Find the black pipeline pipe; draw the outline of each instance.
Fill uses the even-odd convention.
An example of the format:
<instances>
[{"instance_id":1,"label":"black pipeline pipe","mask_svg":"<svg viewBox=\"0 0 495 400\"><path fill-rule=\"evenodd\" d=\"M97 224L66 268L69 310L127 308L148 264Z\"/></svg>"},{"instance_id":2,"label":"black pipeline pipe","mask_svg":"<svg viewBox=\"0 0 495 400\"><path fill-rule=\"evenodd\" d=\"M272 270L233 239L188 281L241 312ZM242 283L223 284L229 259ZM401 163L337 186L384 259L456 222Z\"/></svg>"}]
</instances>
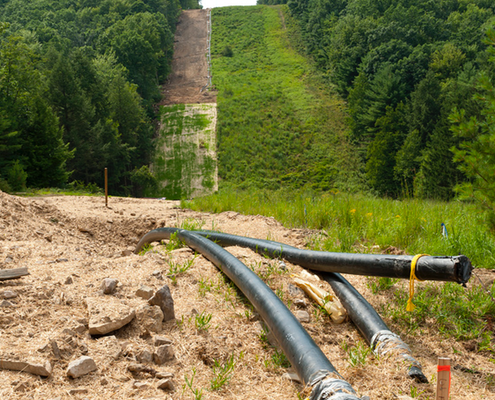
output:
<instances>
[{"instance_id":1,"label":"black pipeline pipe","mask_svg":"<svg viewBox=\"0 0 495 400\"><path fill-rule=\"evenodd\" d=\"M312 387L310 400L359 400L349 383L345 381L294 316L266 284L251 270L236 258L218 245L203 237L193 232L176 229L162 229L158 236L153 231L143 237L136 248L137 253L144 244L163 239L169 239L171 235L176 232L179 239L183 241L190 247L199 252L213 263L235 283L257 310L278 342L302 381Z\"/></svg>"},{"instance_id":2,"label":"black pipeline pipe","mask_svg":"<svg viewBox=\"0 0 495 400\"><path fill-rule=\"evenodd\" d=\"M410 279L411 263L413 256L398 256L394 255L338 253L298 249L294 247L280 243L266 240L260 240L244 237L207 231L196 231L201 235L207 237L223 246L236 245L246 247L261 254L273 257L280 257L290 262L316 271L344 273L358 275L395 278ZM422 256L417 262L415 270L416 277L420 280L445 281L451 281L463 284L469 280L473 268L470 261L466 256ZM154 231L157 231L170 228L160 228Z\"/></svg>"},{"instance_id":3,"label":"black pipeline pipe","mask_svg":"<svg viewBox=\"0 0 495 400\"><path fill-rule=\"evenodd\" d=\"M421 370L421 364L411 355L411 351L408 345L402 341L399 336L390 331L388 327L375 310L366 300L347 280L337 273L332 273L324 272L317 274L322 278L328 282L346 310L349 316L368 343L375 354L381 355L385 355L389 353L395 353L408 365L407 372L410 377L422 383L428 383L428 380Z\"/></svg>"}]
</instances>

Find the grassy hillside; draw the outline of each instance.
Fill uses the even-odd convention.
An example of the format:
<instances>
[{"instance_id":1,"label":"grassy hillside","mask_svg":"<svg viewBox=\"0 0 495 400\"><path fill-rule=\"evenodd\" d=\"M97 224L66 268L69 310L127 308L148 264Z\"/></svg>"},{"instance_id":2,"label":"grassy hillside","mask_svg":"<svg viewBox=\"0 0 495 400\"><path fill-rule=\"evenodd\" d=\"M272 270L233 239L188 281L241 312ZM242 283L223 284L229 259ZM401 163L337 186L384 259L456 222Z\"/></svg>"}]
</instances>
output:
<instances>
[{"instance_id":1,"label":"grassy hillside","mask_svg":"<svg viewBox=\"0 0 495 400\"><path fill-rule=\"evenodd\" d=\"M213 10L212 54L213 82L218 92L218 140L219 178L234 184L250 187L308 186L320 189L328 189L338 186L359 186L359 166L346 141L344 107L306 59L299 54L290 44L298 42L298 34L287 15L285 6L270 7L269 6L217 8Z\"/></svg>"}]
</instances>

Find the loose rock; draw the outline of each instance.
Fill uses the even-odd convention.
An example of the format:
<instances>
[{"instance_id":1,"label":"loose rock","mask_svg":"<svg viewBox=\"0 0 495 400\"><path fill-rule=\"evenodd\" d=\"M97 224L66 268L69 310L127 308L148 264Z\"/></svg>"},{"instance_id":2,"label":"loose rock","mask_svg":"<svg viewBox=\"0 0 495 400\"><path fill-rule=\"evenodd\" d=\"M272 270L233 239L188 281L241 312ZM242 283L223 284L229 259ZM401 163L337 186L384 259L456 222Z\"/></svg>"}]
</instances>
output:
<instances>
[{"instance_id":1,"label":"loose rock","mask_svg":"<svg viewBox=\"0 0 495 400\"><path fill-rule=\"evenodd\" d=\"M96 370L97 370L96 364L92 358L87 356L83 356L78 359L70 362L67 370L67 374L69 377L76 378L87 374Z\"/></svg>"},{"instance_id":2,"label":"loose rock","mask_svg":"<svg viewBox=\"0 0 495 400\"><path fill-rule=\"evenodd\" d=\"M16 292L12 290L5 290L0 293L0 298L7 299L9 299L14 298L18 296L17 292Z\"/></svg>"},{"instance_id":3,"label":"loose rock","mask_svg":"<svg viewBox=\"0 0 495 400\"><path fill-rule=\"evenodd\" d=\"M162 336L155 336L154 339L154 345L158 347L158 346L172 344L172 340L169 338Z\"/></svg>"},{"instance_id":4,"label":"loose rock","mask_svg":"<svg viewBox=\"0 0 495 400\"><path fill-rule=\"evenodd\" d=\"M137 353L136 357L137 361L141 362L142 363L149 363L153 362L154 357L152 353L148 350L147 349L143 349Z\"/></svg>"},{"instance_id":5,"label":"loose rock","mask_svg":"<svg viewBox=\"0 0 495 400\"><path fill-rule=\"evenodd\" d=\"M161 308L164 317L164 321L175 319L174 303L169 287L165 285L157 291L147 302L151 305L157 305Z\"/></svg>"},{"instance_id":6,"label":"loose rock","mask_svg":"<svg viewBox=\"0 0 495 400\"><path fill-rule=\"evenodd\" d=\"M146 300L150 299L153 295L153 289L150 287L143 285L136 291L136 296L137 296Z\"/></svg>"},{"instance_id":7,"label":"loose rock","mask_svg":"<svg viewBox=\"0 0 495 400\"><path fill-rule=\"evenodd\" d=\"M144 332L145 334L149 334L151 332L160 332L162 329L162 322L164 318L163 313L161 309L158 305L151 306L145 303L136 310L136 320L140 327Z\"/></svg>"},{"instance_id":8,"label":"loose rock","mask_svg":"<svg viewBox=\"0 0 495 400\"><path fill-rule=\"evenodd\" d=\"M162 379L158 382L157 387L157 388L168 391L173 391L175 388L171 379Z\"/></svg>"},{"instance_id":9,"label":"loose rock","mask_svg":"<svg viewBox=\"0 0 495 400\"><path fill-rule=\"evenodd\" d=\"M119 329L129 323L135 316L135 312L136 311L113 297L105 297L104 299L96 298L90 298L86 299L89 315L89 334L94 335L103 335Z\"/></svg>"},{"instance_id":10,"label":"loose rock","mask_svg":"<svg viewBox=\"0 0 495 400\"><path fill-rule=\"evenodd\" d=\"M113 294L117 286L118 282L118 280L117 279L109 278L105 278L102 283L101 286L101 290L102 290L104 294Z\"/></svg>"},{"instance_id":11,"label":"loose rock","mask_svg":"<svg viewBox=\"0 0 495 400\"><path fill-rule=\"evenodd\" d=\"M174 357L174 351L172 346L170 345L163 345L158 347L153 355L153 359L156 364L161 365L168 361L172 360Z\"/></svg>"},{"instance_id":12,"label":"loose rock","mask_svg":"<svg viewBox=\"0 0 495 400\"><path fill-rule=\"evenodd\" d=\"M11 360L0 357L0 369L4 369L17 371L21 371L29 373L36 375L43 376L47 377L51 375L52 371L52 367L49 361L42 362L38 363L29 362L25 361Z\"/></svg>"},{"instance_id":13,"label":"loose rock","mask_svg":"<svg viewBox=\"0 0 495 400\"><path fill-rule=\"evenodd\" d=\"M155 375L156 378L161 379L170 379L174 377L174 374L170 372L157 372Z\"/></svg>"},{"instance_id":14,"label":"loose rock","mask_svg":"<svg viewBox=\"0 0 495 400\"><path fill-rule=\"evenodd\" d=\"M310 322L310 316L308 312L303 310L297 310L295 313L296 318L301 322L307 323Z\"/></svg>"}]
</instances>

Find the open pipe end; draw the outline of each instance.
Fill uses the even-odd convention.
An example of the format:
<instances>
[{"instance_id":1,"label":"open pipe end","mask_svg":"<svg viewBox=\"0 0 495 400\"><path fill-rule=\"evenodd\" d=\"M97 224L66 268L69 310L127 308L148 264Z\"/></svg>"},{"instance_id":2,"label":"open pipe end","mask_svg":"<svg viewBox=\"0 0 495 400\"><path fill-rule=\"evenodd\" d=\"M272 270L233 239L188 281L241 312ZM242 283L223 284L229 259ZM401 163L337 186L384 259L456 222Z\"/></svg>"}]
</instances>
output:
<instances>
[{"instance_id":1,"label":"open pipe end","mask_svg":"<svg viewBox=\"0 0 495 400\"><path fill-rule=\"evenodd\" d=\"M408 371L408 375L413 379L414 379L419 383L428 383L428 380L421 370L421 369L415 366L412 366Z\"/></svg>"},{"instance_id":2,"label":"open pipe end","mask_svg":"<svg viewBox=\"0 0 495 400\"><path fill-rule=\"evenodd\" d=\"M463 255L453 257L456 263L455 266L455 271L457 282L461 284L465 284L471 278L473 267L469 258Z\"/></svg>"}]
</instances>

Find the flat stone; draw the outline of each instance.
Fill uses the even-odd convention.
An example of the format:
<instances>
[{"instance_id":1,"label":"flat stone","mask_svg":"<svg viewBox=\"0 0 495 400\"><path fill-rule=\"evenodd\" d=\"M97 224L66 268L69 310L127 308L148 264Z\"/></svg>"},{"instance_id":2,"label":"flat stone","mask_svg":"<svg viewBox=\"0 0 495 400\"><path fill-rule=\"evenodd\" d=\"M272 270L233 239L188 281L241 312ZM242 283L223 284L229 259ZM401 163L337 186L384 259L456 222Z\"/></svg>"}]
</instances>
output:
<instances>
[{"instance_id":1,"label":"flat stone","mask_svg":"<svg viewBox=\"0 0 495 400\"><path fill-rule=\"evenodd\" d=\"M158 305L151 306L147 304L143 304L136 309L136 320L140 327L145 333L156 332L160 332L162 329L162 322L164 318L163 313L161 309Z\"/></svg>"},{"instance_id":2,"label":"flat stone","mask_svg":"<svg viewBox=\"0 0 495 400\"><path fill-rule=\"evenodd\" d=\"M12 290L5 290L1 292L0 293L0 298L7 299L9 299L14 298L18 296L17 292L16 292Z\"/></svg>"},{"instance_id":3,"label":"flat stone","mask_svg":"<svg viewBox=\"0 0 495 400\"><path fill-rule=\"evenodd\" d=\"M137 296L146 300L150 299L153 295L154 289L145 285L142 285L136 292L136 296Z\"/></svg>"},{"instance_id":4,"label":"flat stone","mask_svg":"<svg viewBox=\"0 0 495 400\"><path fill-rule=\"evenodd\" d=\"M138 389L138 390L150 388L150 384L146 382L135 381L133 384L133 388Z\"/></svg>"},{"instance_id":5,"label":"flat stone","mask_svg":"<svg viewBox=\"0 0 495 400\"><path fill-rule=\"evenodd\" d=\"M305 300L301 298L296 298L295 300L294 298L293 304L296 306L304 308L307 307L307 304Z\"/></svg>"},{"instance_id":6,"label":"flat stone","mask_svg":"<svg viewBox=\"0 0 495 400\"><path fill-rule=\"evenodd\" d=\"M86 299L89 316L89 335L103 335L121 328L130 322L134 318L136 313L134 309L126 305L114 297L109 296L102 298L90 298Z\"/></svg>"},{"instance_id":7,"label":"flat stone","mask_svg":"<svg viewBox=\"0 0 495 400\"><path fill-rule=\"evenodd\" d=\"M86 388L75 388L73 389L69 389L67 393L72 396L75 396L81 394L86 394L88 393L88 389Z\"/></svg>"},{"instance_id":8,"label":"flat stone","mask_svg":"<svg viewBox=\"0 0 495 400\"><path fill-rule=\"evenodd\" d=\"M47 377L51 375L52 371L52 367L49 361L33 362L15 360L11 360L6 358L0 357L0 369L5 369L9 370L20 371L30 373L36 375L43 376Z\"/></svg>"},{"instance_id":9,"label":"flat stone","mask_svg":"<svg viewBox=\"0 0 495 400\"><path fill-rule=\"evenodd\" d=\"M173 383L171 379L161 379L157 384L157 388L167 391L173 391L175 388Z\"/></svg>"},{"instance_id":10,"label":"flat stone","mask_svg":"<svg viewBox=\"0 0 495 400\"><path fill-rule=\"evenodd\" d=\"M105 278L102 282L101 287L100 287L104 294L113 294L117 286L118 282L118 280L113 278Z\"/></svg>"},{"instance_id":11,"label":"flat stone","mask_svg":"<svg viewBox=\"0 0 495 400\"><path fill-rule=\"evenodd\" d=\"M295 313L296 318L301 322L308 323L310 322L310 316L308 312L303 310L299 310L295 311Z\"/></svg>"},{"instance_id":12,"label":"flat stone","mask_svg":"<svg viewBox=\"0 0 495 400\"><path fill-rule=\"evenodd\" d=\"M161 308L164 317L164 321L172 320L175 319L174 303L169 287L165 285L157 291L147 302L151 305L157 305Z\"/></svg>"},{"instance_id":13,"label":"flat stone","mask_svg":"<svg viewBox=\"0 0 495 400\"><path fill-rule=\"evenodd\" d=\"M87 356L83 356L71 362L70 362L67 370L67 374L69 377L76 378L87 374L96 370L97 370L96 364L92 358Z\"/></svg>"},{"instance_id":14,"label":"flat stone","mask_svg":"<svg viewBox=\"0 0 495 400\"><path fill-rule=\"evenodd\" d=\"M153 359L156 364L161 365L168 361L170 361L175 358L174 357L174 350L172 346L173 345L163 345L158 347L155 351L153 355Z\"/></svg>"},{"instance_id":15,"label":"flat stone","mask_svg":"<svg viewBox=\"0 0 495 400\"><path fill-rule=\"evenodd\" d=\"M158 347L158 346L172 344L172 340L170 338L163 336L158 336L158 335L154 337L153 341L154 345Z\"/></svg>"},{"instance_id":16,"label":"flat stone","mask_svg":"<svg viewBox=\"0 0 495 400\"><path fill-rule=\"evenodd\" d=\"M159 379L170 379L174 377L174 374L170 372L157 372L155 375L156 378Z\"/></svg>"}]
</instances>

